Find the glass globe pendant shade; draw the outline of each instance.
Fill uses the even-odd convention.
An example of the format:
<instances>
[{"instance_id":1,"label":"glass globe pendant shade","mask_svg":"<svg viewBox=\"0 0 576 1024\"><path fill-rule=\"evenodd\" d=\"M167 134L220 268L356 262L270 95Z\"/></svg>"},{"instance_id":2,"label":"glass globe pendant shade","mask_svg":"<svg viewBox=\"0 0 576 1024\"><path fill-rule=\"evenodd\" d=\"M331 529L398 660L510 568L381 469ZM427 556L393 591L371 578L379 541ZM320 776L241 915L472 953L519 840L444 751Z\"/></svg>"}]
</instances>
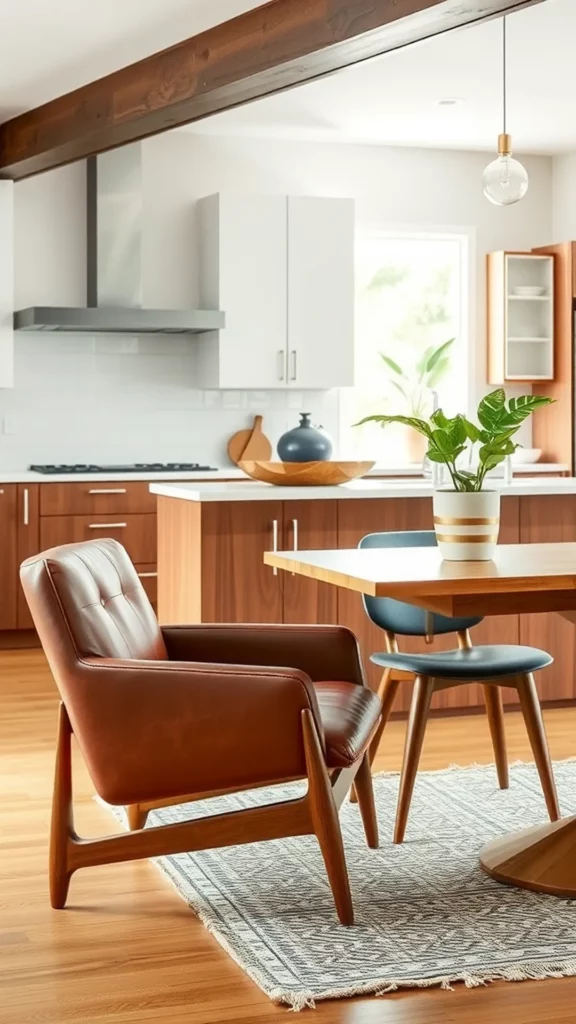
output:
<instances>
[{"instance_id":1,"label":"glass globe pendant shade","mask_svg":"<svg viewBox=\"0 0 576 1024\"><path fill-rule=\"evenodd\" d=\"M528 175L523 165L512 157L510 136L504 134L499 137L499 156L485 168L483 175L483 189L485 197L495 205L504 206L512 205L518 202L525 196L528 189L529 181Z\"/></svg>"}]
</instances>

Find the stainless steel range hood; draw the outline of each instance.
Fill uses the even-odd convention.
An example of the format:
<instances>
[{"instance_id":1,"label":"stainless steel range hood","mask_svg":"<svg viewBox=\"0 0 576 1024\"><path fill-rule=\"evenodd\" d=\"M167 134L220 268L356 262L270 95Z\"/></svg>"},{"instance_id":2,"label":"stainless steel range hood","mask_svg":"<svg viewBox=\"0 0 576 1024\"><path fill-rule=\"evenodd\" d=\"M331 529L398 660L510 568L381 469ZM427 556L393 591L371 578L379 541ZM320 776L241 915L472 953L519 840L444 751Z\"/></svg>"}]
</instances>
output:
<instances>
[{"instance_id":1,"label":"stainless steel range hood","mask_svg":"<svg viewBox=\"0 0 576 1024\"><path fill-rule=\"evenodd\" d=\"M153 309L143 307L142 158L142 143L136 143L87 160L87 307L31 307L14 312L14 329L20 331L57 331L73 333L163 334L192 334L221 329L225 326L225 313L214 310L180 309Z\"/></svg>"}]
</instances>

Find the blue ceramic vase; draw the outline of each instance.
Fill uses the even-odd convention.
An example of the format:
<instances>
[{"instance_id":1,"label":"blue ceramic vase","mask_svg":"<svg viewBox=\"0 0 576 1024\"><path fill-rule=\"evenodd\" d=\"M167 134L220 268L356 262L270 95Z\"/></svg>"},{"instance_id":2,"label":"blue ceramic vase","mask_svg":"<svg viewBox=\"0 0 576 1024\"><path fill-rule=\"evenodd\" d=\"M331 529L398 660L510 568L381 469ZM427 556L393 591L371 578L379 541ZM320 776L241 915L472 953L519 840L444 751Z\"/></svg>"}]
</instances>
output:
<instances>
[{"instance_id":1,"label":"blue ceramic vase","mask_svg":"<svg viewBox=\"0 0 576 1024\"><path fill-rule=\"evenodd\" d=\"M309 413L301 413L299 426L285 433L278 442L277 449L280 459L284 462L300 462L329 461L333 448L332 442L327 434L311 425Z\"/></svg>"}]
</instances>

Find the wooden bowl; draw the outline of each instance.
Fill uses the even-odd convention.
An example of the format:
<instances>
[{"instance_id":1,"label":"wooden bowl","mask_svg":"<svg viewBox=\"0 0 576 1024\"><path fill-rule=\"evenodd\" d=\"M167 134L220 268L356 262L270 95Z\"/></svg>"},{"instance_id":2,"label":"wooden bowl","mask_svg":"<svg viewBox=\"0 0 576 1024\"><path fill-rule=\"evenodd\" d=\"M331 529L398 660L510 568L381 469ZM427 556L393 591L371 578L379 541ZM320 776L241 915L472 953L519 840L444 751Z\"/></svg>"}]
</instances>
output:
<instances>
[{"instance_id":1,"label":"wooden bowl","mask_svg":"<svg viewBox=\"0 0 576 1024\"><path fill-rule=\"evenodd\" d=\"M336 461L290 462L240 461L239 466L247 475L259 481L282 486L326 486L343 484L364 475L372 469L375 461L354 461L340 462Z\"/></svg>"}]
</instances>

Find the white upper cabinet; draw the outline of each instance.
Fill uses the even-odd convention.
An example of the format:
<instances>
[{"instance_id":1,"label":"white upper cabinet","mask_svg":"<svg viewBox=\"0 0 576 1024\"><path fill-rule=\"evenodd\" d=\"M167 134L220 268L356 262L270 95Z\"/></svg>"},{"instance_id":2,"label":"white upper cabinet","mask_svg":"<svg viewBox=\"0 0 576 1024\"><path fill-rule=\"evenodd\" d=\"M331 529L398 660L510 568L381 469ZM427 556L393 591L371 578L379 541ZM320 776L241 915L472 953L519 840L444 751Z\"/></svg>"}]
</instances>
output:
<instances>
[{"instance_id":1,"label":"white upper cabinet","mask_svg":"<svg viewBox=\"0 0 576 1024\"><path fill-rule=\"evenodd\" d=\"M13 351L14 347L13 328L14 286L14 260L13 199L14 187L12 181L0 181L0 387L13 387Z\"/></svg>"},{"instance_id":2,"label":"white upper cabinet","mask_svg":"<svg viewBox=\"0 0 576 1024\"><path fill-rule=\"evenodd\" d=\"M290 385L302 388L324 389L354 385L354 201L350 199L303 197L289 197L288 204L288 372Z\"/></svg>"},{"instance_id":3,"label":"white upper cabinet","mask_svg":"<svg viewBox=\"0 0 576 1024\"><path fill-rule=\"evenodd\" d=\"M227 320L224 330L198 338L198 386L206 388L242 389L325 389L353 384L354 348L354 202L348 199L271 196L243 196L223 193L205 198L198 203L199 223L200 301L202 308L223 310Z\"/></svg>"}]
</instances>

